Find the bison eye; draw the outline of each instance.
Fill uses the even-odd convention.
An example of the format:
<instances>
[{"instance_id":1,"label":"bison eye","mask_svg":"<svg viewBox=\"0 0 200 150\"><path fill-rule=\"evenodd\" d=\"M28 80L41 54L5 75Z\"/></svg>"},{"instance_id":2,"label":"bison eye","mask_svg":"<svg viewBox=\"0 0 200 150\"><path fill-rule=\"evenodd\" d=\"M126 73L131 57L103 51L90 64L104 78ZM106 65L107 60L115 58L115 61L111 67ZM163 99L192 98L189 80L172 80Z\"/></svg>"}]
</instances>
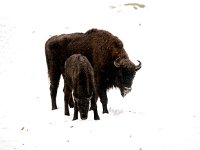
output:
<instances>
[{"instance_id":1,"label":"bison eye","mask_svg":"<svg viewBox=\"0 0 200 150\"><path fill-rule=\"evenodd\" d=\"M124 69L122 73L124 78L131 78L129 79L134 78L135 74L135 72L128 69Z\"/></svg>"},{"instance_id":2,"label":"bison eye","mask_svg":"<svg viewBox=\"0 0 200 150\"><path fill-rule=\"evenodd\" d=\"M123 75L123 71L121 69L118 71L118 74L121 78Z\"/></svg>"}]
</instances>

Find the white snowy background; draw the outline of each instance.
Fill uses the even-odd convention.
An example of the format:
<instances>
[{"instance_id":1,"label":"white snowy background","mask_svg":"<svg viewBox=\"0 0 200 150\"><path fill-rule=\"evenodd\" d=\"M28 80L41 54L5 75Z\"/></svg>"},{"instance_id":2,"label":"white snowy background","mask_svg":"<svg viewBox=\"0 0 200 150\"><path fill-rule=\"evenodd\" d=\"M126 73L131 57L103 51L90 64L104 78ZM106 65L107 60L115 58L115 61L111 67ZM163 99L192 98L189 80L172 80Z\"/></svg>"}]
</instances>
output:
<instances>
[{"instance_id":1,"label":"white snowy background","mask_svg":"<svg viewBox=\"0 0 200 150\"><path fill-rule=\"evenodd\" d=\"M56 0L52 1L32 0L1 0L0 5L0 150L72 150L85 149L90 150L94 149L98 150L102 149L107 150L119 149L128 150L200 150L200 95L199 91L200 87L200 60L199 56L200 42L200 13L198 0L162 0L83 0ZM137 59L141 61L143 65L141 70L137 73L133 83L133 90L124 98L122 98L118 89L111 89L108 93L109 102L108 106L110 114L102 114L102 109L101 104L98 100L98 108L101 120L97 121L93 121L93 113L89 111L89 118L84 121L80 120L72 121L73 113L73 109L70 109L71 117L64 116L63 101L63 81L61 78L57 99L59 109L52 111L49 90L49 84L45 57L44 52L44 44L49 37L56 34L78 32L84 32L91 28L97 28L107 30L120 38L123 42L130 59L137 64ZM130 3L143 4L139 6L124 5Z\"/></svg>"}]
</instances>

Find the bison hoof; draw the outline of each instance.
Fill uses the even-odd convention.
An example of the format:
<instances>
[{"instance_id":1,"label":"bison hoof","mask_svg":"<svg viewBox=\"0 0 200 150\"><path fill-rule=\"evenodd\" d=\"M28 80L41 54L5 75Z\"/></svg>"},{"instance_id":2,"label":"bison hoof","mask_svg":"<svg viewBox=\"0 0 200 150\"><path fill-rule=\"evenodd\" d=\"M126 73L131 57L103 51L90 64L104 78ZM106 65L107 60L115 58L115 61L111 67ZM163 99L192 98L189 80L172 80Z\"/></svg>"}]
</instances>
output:
<instances>
[{"instance_id":1,"label":"bison hoof","mask_svg":"<svg viewBox=\"0 0 200 150\"><path fill-rule=\"evenodd\" d=\"M98 116L94 116L94 120L100 120L100 117Z\"/></svg>"},{"instance_id":2,"label":"bison hoof","mask_svg":"<svg viewBox=\"0 0 200 150\"><path fill-rule=\"evenodd\" d=\"M69 104L70 108L74 108L74 105L70 105Z\"/></svg>"},{"instance_id":3,"label":"bison hoof","mask_svg":"<svg viewBox=\"0 0 200 150\"><path fill-rule=\"evenodd\" d=\"M105 113L109 113L107 107L103 107L103 115Z\"/></svg>"},{"instance_id":4,"label":"bison hoof","mask_svg":"<svg viewBox=\"0 0 200 150\"><path fill-rule=\"evenodd\" d=\"M74 117L72 121L74 121L78 119L79 118Z\"/></svg>"},{"instance_id":5,"label":"bison hoof","mask_svg":"<svg viewBox=\"0 0 200 150\"><path fill-rule=\"evenodd\" d=\"M107 105L103 105L103 114L107 113L108 115L108 110Z\"/></svg>"},{"instance_id":6,"label":"bison hoof","mask_svg":"<svg viewBox=\"0 0 200 150\"><path fill-rule=\"evenodd\" d=\"M66 117L67 116L70 116L70 113L69 112L65 112Z\"/></svg>"},{"instance_id":7,"label":"bison hoof","mask_svg":"<svg viewBox=\"0 0 200 150\"><path fill-rule=\"evenodd\" d=\"M69 107L72 108L74 108L74 103L69 103Z\"/></svg>"},{"instance_id":8,"label":"bison hoof","mask_svg":"<svg viewBox=\"0 0 200 150\"><path fill-rule=\"evenodd\" d=\"M57 106L52 106L52 110L58 109L57 108Z\"/></svg>"},{"instance_id":9,"label":"bison hoof","mask_svg":"<svg viewBox=\"0 0 200 150\"><path fill-rule=\"evenodd\" d=\"M106 111L103 111L103 114L106 113L108 114L110 112Z\"/></svg>"}]
</instances>

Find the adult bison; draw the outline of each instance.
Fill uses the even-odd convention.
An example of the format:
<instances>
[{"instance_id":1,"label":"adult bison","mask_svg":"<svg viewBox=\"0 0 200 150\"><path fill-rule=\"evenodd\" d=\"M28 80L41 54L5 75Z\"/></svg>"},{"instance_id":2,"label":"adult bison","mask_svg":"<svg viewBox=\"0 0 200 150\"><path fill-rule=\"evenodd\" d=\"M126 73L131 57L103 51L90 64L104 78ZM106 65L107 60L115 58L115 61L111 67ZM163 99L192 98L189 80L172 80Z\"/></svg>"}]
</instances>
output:
<instances>
[{"instance_id":1,"label":"adult bison","mask_svg":"<svg viewBox=\"0 0 200 150\"><path fill-rule=\"evenodd\" d=\"M89 105L91 102L91 109L92 109L94 113L94 117L95 121L100 119L98 114L96 102L97 100L95 83L94 76L94 72L92 67L90 63L86 57L79 54L74 54L67 59L65 63L65 71L64 76L65 74L64 80L65 84L64 88L65 100L65 115L69 115L68 102L71 100L72 96L72 92L73 90L74 104L74 115L73 120L79 119L78 118L78 111L80 112L80 116L83 120L87 119L88 115Z\"/></svg>"},{"instance_id":2,"label":"adult bison","mask_svg":"<svg viewBox=\"0 0 200 150\"><path fill-rule=\"evenodd\" d=\"M48 72L50 80L50 91L52 103L52 109L57 109L56 100L57 90L61 74L64 75L64 65L66 58L70 57L71 55L79 53L87 57L93 67L95 76L97 95L99 97L103 107L103 113L108 113L107 104L108 103L107 92L108 89L114 87L118 87L120 90L123 97L129 92L131 91L132 82L134 78L136 73L141 67L141 62L137 65L134 64L129 58L125 50L124 49L122 41L108 31L95 29L91 29L84 33L78 33L66 34L58 35L54 36L47 40L45 47L46 59L48 68Z\"/></svg>"}]
</instances>

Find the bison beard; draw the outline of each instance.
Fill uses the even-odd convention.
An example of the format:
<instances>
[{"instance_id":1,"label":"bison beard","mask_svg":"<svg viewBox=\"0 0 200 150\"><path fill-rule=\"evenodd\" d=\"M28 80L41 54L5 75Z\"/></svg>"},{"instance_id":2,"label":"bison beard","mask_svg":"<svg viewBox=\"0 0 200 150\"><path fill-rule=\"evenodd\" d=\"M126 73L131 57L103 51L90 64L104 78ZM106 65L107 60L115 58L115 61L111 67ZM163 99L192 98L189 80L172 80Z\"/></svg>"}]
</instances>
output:
<instances>
[{"instance_id":1,"label":"bison beard","mask_svg":"<svg viewBox=\"0 0 200 150\"><path fill-rule=\"evenodd\" d=\"M108 31L95 29L91 29L84 33L79 33L65 34L54 36L47 40L45 47L45 51L48 70L48 74L50 79L50 91L52 103L52 109L57 109L56 100L57 90L61 74L64 76L64 64L66 59L72 55L79 53L87 57L92 66L94 70L95 81L96 83L97 97L99 97L103 107L103 113L108 113L107 104L108 103L107 92L108 89L114 87L118 87L120 90L123 97L131 90L132 82L134 78L136 73L141 67L141 62L139 61L139 65L135 65L129 58L125 50L124 49L122 41Z\"/></svg>"}]
</instances>

